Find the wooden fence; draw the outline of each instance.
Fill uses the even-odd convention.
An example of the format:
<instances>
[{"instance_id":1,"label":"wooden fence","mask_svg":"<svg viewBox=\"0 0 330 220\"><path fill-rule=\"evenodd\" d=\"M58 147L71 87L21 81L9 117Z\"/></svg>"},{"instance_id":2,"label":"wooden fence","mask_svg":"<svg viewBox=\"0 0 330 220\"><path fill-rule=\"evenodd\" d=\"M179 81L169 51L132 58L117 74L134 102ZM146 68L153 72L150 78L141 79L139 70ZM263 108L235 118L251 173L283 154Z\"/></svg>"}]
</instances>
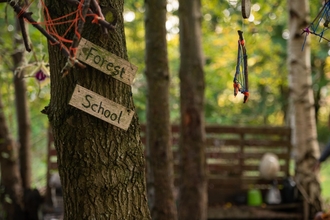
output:
<instances>
[{"instance_id":1,"label":"wooden fence","mask_svg":"<svg viewBox=\"0 0 330 220\"><path fill-rule=\"evenodd\" d=\"M259 169L260 158L266 153L273 153L278 156L280 165L280 171L277 179L280 183L285 178L289 176L291 152L291 132L290 128L284 127L250 127L228 126L208 125L206 128L206 154L209 177L209 182L208 186L209 192L209 203L211 206L220 205L231 201L232 197L241 191L245 191L252 187L257 188L264 189L268 188L272 181L268 181L260 178ZM179 140L179 127L175 125L172 128L172 138L175 167L177 167L179 159L177 152L177 148ZM141 126L141 132L142 142L145 143L145 126Z\"/></svg>"}]
</instances>

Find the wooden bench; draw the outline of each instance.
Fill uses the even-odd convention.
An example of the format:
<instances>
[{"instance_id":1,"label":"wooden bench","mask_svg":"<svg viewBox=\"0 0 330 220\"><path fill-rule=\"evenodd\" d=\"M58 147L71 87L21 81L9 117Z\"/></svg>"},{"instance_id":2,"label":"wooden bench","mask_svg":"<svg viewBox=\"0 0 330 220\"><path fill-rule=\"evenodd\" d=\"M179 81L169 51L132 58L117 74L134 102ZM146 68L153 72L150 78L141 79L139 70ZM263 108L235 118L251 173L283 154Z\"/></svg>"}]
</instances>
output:
<instances>
[{"instance_id":1,"label":"wooden bench","mask_svg":"<svg viewBox=\"0 0 330 220\"><path fill-rule=\"evenodd\" d=\"M263 205L259 207L253 207L245 205L243 200L247 195L247 191L252 188L259 189L264 197L266 193L272 184L272 180L266 180L261 178L259 172L259 164L262 157L265 153L273 153L277 155L280 163L280 169L277 180L280 188L282 186L283 180L290 176L291 150L292 150L291 139L291 129L287 127L249 127L229 126L207 125L205 129L206 131L206 155L208 171L208 204L209 208L208 213L209 219L303 219L301 208L302 203L271 205ZM173 146L175 173L177 169L179 161L179 156L177 151L179 140L179 126L173 124L172 129L172 142ZM141 134L142 142L145 143L145 126L141 126ZM176 185L178 184L176 179Z\"/></svg>"},{"instance_id":2,"label":"wooden bench","mask_svg":"<svg viewBox=\"0 0 330 220\"><path fill-rule=\"evenodd\" d=\"M206 125L206 153L208 169L208 204L209 208L208 213L209 219L303 219L300 202L292 204L268 205L263 205L259 207L251 207L241 203L237 204L237 199L244 197L249 189L254 188L260 189L264 197L271 185L272 181L260 178L259 169L260 158L266 153L274 153L279 157L280 169L277 180L280 188L284 179L290 175L291 152L292 148L291 143L291 129L287 127L250 127L228 126ZM52 143L52 137L50 137L48 147L48 164L47 177L52 172L57 169L56 158L56 152ZM175 170L178 168L179 159L177 151L179 140L179 126L173 124L172 129L172 139ZM141 125L141 140L145 145L145 125ZM175 184L178 185L177 179Z\"/></svg>"}]
</instances>

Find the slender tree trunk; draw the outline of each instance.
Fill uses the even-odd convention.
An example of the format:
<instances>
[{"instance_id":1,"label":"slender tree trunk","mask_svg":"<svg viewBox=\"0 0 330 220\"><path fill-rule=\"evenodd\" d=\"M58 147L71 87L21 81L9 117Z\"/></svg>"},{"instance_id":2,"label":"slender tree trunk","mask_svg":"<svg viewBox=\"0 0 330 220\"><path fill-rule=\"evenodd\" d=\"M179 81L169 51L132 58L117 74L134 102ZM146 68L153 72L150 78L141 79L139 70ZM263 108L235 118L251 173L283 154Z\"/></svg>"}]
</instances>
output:
<instances>
[{"instance_id":1,"label":"slender tree trunk","mask_svg":"<svg viewBox=\"0 0 330 220\"><path fill-rule=\"evenodd\" d=\"M152 219L157 220L172 220L177 219L176 207L174 197L174 192L173 157L171 147L169 107L169 89L170 77L168 68L167 47L165 21L166 23L166 0L145 0L146 12L145 24L146 30L146 75L148 84L147 113L147 141L148 175L147 179L148 183L148 195Z\"/></svg>"},{"instance_id":2,"label":"slender tree trunk","mask_svg":"<svg viewBox=\"0 0 330 220\"><path fill-rule=\"evenodd\" d=\"M20 173L22 178L22 185L24 189L30 189L31 185L31 153L30 140L31 128L30 123L30 117L27 99L26 88L26 84L24 78L23 79L25 70L24 69L18 74L14 74L15 99L16 110L18 125L18 141L20 145L19 152L20 169ZM26 49L22 48L23 42L21 38L15 37L14 42L14 49L15 51L12 56L15 69L16 68L25 64L26 61L24 56L25 54L25 50ZM20 34L20 28L19 23L17 18L16 21L16 32L15 36Z\"/></svg>"},{"instance_id":3,"label":"slender tree trunk","mask_svg":"<svg viewBox=\"0 0 330 220\"><path fill-rule=\"evenodd\" d=\"M18 140L20 144L19 152L20 164L20 173L22 177L22 185L24 189L31 189L31 153L30 136L31 132L29 112L27 101L26 92L26 84L24 80L20 77L14 75L15 95L16 106L18 125L18 132L19 138Z\"/></svg>"},{"instance_id":4,"label":"slender tree trunk","mask_svg":"<svg viewBox=\"0 0 330 220\"><path fill-rule=\"evenodd\" d=\"M0 213L5 215L7 220L23 220L23 192L19 170L18 152L17 145L10 135L7 124L6 124L1 94L0 95L0 150L1 184L1 188L5 190L0 192L0 196L1 202L3 206L5 213Z\"/></svg>"},{"instance_id":5,"label":"slender tree trunk","mask_svg":"<svg viewBox=\"0 0 330 220\"><path fill-rule=\"evenodd\" d=\"M66 77L62 78L60 72L67 60L56 46L49 45L51 80L51 99L49 107L45 109L53 129L54 142L58 155L58 166L63 189L64 207L64 220L73 220L89 219L106 220L141 219L146 220L150 218L146 196L145 171L144 153L141 145L140 134L140 128L136 114L135 114L127 131L110 124L73 107L68 105L76 83L129 109L134 110L131 87L89 66L85 69L71 69ZM117 19L116 31L109 31L108 35L103 34L99 26L91 23L91 19L87 17L82 37L127 60L126 47L123 20L123 0L101 0L99 3L106 17L111 17L111 10ZM61 1L47 0L46 4L52 17L56 18L76 9L75 7L69 7ZM62 25L57 27L58 34L64 34L66 27ZM74 32L70 32L66 37L71 39Z\"/></svg>"},{"instance_id":6,"label":"slender tree trunk","mask_svg":"<svg viewBox=\"0 0 330 220\"><path fill-rule=\"evenodd\" d=\"M203 66L204 64L201 40L201 5L200 0L179 0L180 38L180 50L181 56L180 71L181 117L180 154L180 181L179 204L178 215L180 220L202 220L207 219L207 175L206 170L205 147L204 112L204 77Z\"/></svg>"},{"instance_id":7,"label":"slender tree trunk","mask_svg":"<svg viewBox=\"0 0 330 220\"><path fill-rule=\"evenodd\" d=\"M319 151L317 137L315 117L314 100L312 88L310 50L310 42L308 36L303 52L301 49L304 42L304 36L301 34L303 29L309 25L309 5L307 0L288 0L289 12L290 35L288 52L289 56L289 75L290 101L292 109L292 125L294 136L294 141L296 161L296 180L309 197L305 199L305 211L311 219L316 212L321 210L320 185L318 177L313 170L313 167L316 162L319 155Z\"/></svg>"}]
</instances>

